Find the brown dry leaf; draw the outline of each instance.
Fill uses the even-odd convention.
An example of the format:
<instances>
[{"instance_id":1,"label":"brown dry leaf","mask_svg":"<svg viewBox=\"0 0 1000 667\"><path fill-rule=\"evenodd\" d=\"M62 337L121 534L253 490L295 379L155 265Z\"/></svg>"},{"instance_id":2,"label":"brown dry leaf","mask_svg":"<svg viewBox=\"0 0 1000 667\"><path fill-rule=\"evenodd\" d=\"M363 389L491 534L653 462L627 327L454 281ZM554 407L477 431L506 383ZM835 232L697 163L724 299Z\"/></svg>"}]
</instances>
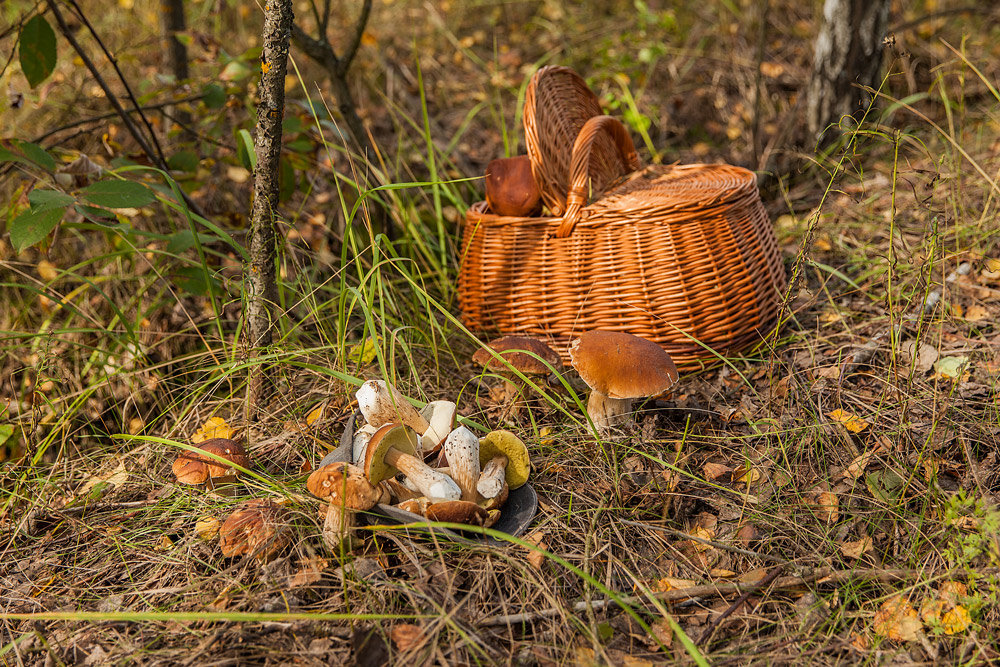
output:
<instances>
[{"instance_id":1,"label":"brown dry leaf","mask_svg":"<svg viewBox=\"0 0 1000 667\"><path fill-rule=\"evenodd\" d=\"M426 642L426 635L419 626L411 624L400 624L393 627L390 633L391 639L396 646L401 651L407 651L413 648L417 648Z\"/></svg>"},{"instance_id":2,"label":"brown dry leaf","mask_svg":"<svg viewBox=\"0 0 1000 667\"><path fill-rule=\"evenodd\" d=\"M542 531L534 531L525 538L525 541L541 549L547 549L547 543L545 539L545 533ZM527 559L530 565L541 571L545 558L543 554L530 548L527 554Z\"/></svg>"},{"instance_id":3,"label":"brown dry leaf","mask_svg":"<svg viewBox=\"0 0 1000 667\"><path fill-rule=\"evenodd\" d=\"M866 536L856 541L846 542L842 543L839 548L841 552L845 557L853 559L859 559L865 553L873 550L873 541L870 537Z\"/></svg>"},{"instance_id":4,"label":"brown dry leaf","mask_svg":"<svg viewBox=\"0 0 1000 667\"><path fill-rule=\"evenodd\" d=\"M987 320L990 316L989 311L984 307L977 305L970 305L965 313L965 319L978 322Z\"/></svg>"},{"instance_id":5,"label":"brown dry leaf","mask_svg":"<svg viewBox=\"0 0 1000 667\"><path fill-rule=\"evenodd\" d=\"M673 590L680 590L692 587L696 585L696 581L670 577L664 577L659 579L653 584L652 589L655 592L665 592Z\"/></svg>"},{"instance_id":6,"label":"brown dry leaf","mask_svg":"<svg viewBox=\"0 0 1000 667\"><path fill-rule=\"evenodd\" d=\"M207 541L214 540L218 535L221 522L215 517L206 516L197 519L194 530L195 534L199 539Z\"/></svg>"},{"instance_id":7,"label":"brown dry leaf","mask_svg":"<svg viewBox=\"0 0 1000 667\"><path fill-rule=\"evenodd\" d=\"M739 576L738 580L743 583L749 583L751 584L756 583L764 579L769 572L767 568L756 568L743 573Z\"/></svg>"},{"instance_id":8,"label":"brown dry leaf","mask_svg":"<svg viewBox=\"0 0 1000 667\"><path fill-rule=\"evenodd\" d=\"M237 184L241 184L246 182L249 180L251 173L246 169L239 166L229 166L227 169L227 178Z\"/></svg>"},{"instance_id":9,"label":"brown dry leaf","mask_svg":"<svg viewBox=\"0 0 1000 667\"><path fill-rule=\"evenodd\" d=\"M654 636L662 645L668 649L672 648L673 636L673 630L669 623L663 618L652 623L650 627Z\"/></svg>"},{"instance_id":10,"label":"brown dry leaf","mask_svg":"<svg viewBox=\"0 0 1000 667\"><path fill-rule=\"evenodd\" d=\"M815 370L815 375L818 377L833 380L839 379L842 371L840 365L833 365L831 366L822 367Z\"/></svg>"},{"instance_id":11,"label":"brown dry leaf","mask_svg":"<svg viewBox=\"0 0 1000 667\"><path fill-rule=\"evenodd\" d=\"M851 632L851 645L859 651L865 651L869 650L871 645L868 637L856 632Z\"/></svg>"},{"instance_id":12,"label":"brown dry leaf","mask_svg":"<svg viewBox=\"0 0 1000 667\"><path fill-rule=\"evenodd\" d=\"M714 568L710 570L709 574L714 577L723 578L730 578L736 576L735 572L727 569L719 568Z\"/></svg>"},{"instance_id":13,"label":"brown dry leaf","mask_svg":"<svg viewBox=\"0 0 1000 667\"><path fill-rule=\"evenodd\" d=\"M872 627L875 633L883 637L897 641L913 641L919 638L922 626L917 613L908 600L901 596L894 596L884 602L874 617Z\"/></svg>"},{"instance_id":14,"label":"brown dry leaf","mask_svg":"<svg viewBox=\"0 0 1000 667\"><path fill-rule=\"evenodd\" d=\"M833 524L839 519L839 500L837 494L827 491L818 494L815 500L817 516L828 524Z\"/></svg>"},{"instance_id":15,"label":"brown dry leaf","mask_svg":"<svg viewBox=\"0 0 1000 667\"><path fill-rule=\"evenodd\" d=\"M723 464L708 462L703 467L703 473L707 481L713 481L732 472L732 468Z\"/></svg>"},{"instance_id":16,"label":"brown dry leaf","mask_svg":"<svg viewBox=\"0 0 1000 667\"><path fill-rule=\"evenodd\" d=\"M213 438L231 438L235 432L228 424L225 419L218 417L211 417L190 437L194 445Z\"/></svg>"},{"instance_id":17,"label":"brown dry leaf","mask_svg":"<svg viewBox=\"0 0 1000 667\"><path fill-rule=\"evenodd\" d=\"M863 453L854 459L842 473L845 478L856 479L860 478L864 473L866 468L874 457L876 452L872 451Z\"/></svg>"},{"instance_id":18,"label":"brown dry leaf","mask_svg":"<svg viewBox=\"0 0 1000 667\"><path fill-rule=\"evenodd\" d=\"M939 356L938 351L932 346L926 343L921 343L918 345L917 341L912 340L906 342L901 345L900 350L905 360L909 363L915 359L914 370L919 373L925 373L930 371Z\"/></svg>"},{"instance_id":19,"label":"brown dry leaf","mask_svg":"<svg viewBox=\"0 0 1000 667\"><path fill-rule=\"evenodd\" d=\"M869 422L853 414L847 412L841 409L837 409L830 412L826 413L828 417L844 426L849 431L855 433L860 433L870 426Z\"/></svg>"},{"instance_id":20,"label":"brown dry leaf","mask_svg":"<svg viewBox=\"0 0 1000 667\"><path fill-rule=\"evenodd\" d=\"M705 528L699 527L694 527L689 533L691 536L705 540L711 540L714 536L713 532ZM690 540L690 546L697 552L703 552L714 548L712 546L703 542L696 540Z\"/></svg>"},{"instance_id":21,"label":"brown dry leaf","mask_svg":"<svg viewBox=\"0 0 1000 667\"><path fill-rule=\"evenodd\" d=\"M967 588L964 583L955 581L946 581L941 583L939 589L939 593L942 599L952 606L958 605L962 598L967 597Z\"/></svg>"},{"instance_id":22,"label":"brown dry leaf","mask_svg":"<svg viewBox=\"0 0 1000 667\"><path fill-rule=\"evenodd\" d=\"M758 531L755 525L751 523L747 523L739 528L736 534L737 541L745 547L749 545L754 540L757 538Z\"/></svg>"},{"instance_id":23,"label":"brown dry leaf","mask_svg":"<svg viewBox=\"0 0 1000 667\"><path fill-rule=\"evenodd\" d=\"M929 457L924 460L922 465L924 473L924 478L929 484L938 477L939 472L943 462L942 458L936 457Z\"/></svg>"},{"instance_id":24,"label":"brown dry leaf","mask_svg":"<svg viewBox=\"0 0 1000 667\"><path fill-rule=\"evenodd\" d=\"M323 571L328 567L330 561L316 556L312 556L306 560L292 575L288 577L287 584L289 588L295 588L301 586L307 586L315 583L321 580Z\"/></svg>"},{"instance_id":25,"label":"brown dry leaf","mask_svg":"<svg viewBox=\"0 0 1000 667\"><path fill-rule=\"evenodd\" d=\"M173 542L168 535L162 535L155 548L160 551L168 551L172 549L173 545Z\"/></svg>"},{"instance_id":26,"label":"brown dry leaf","mask_svg":"<svg viewBox=\"0 0 1000 667\"><path fill-rule=\"evenodd\" d=\"M764 61L760 63L760 72L765 77L775 79L781 77L785 70L784 65L780 63L768 61Z\"/></svg>"}]
</instances>

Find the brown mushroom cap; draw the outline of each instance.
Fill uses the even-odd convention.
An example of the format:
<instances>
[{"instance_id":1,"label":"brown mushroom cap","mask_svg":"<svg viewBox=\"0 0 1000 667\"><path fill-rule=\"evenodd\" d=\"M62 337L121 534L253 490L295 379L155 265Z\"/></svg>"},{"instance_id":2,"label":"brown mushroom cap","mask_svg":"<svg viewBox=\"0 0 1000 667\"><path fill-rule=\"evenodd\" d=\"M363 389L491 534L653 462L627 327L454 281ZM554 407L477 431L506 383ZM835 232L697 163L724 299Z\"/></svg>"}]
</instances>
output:
<instances>
[{"instance_id":1,"label":"brown mushroom cap","mask_svg":"<svg viewBox=\"0 0 1000 667\"><path fill-rule=\"evenodd\" d=\"M373 434L365 451L364 472L368 479L374 486L383 480L397 475L399 471L385 461L385 455L390 448L394 448L405 454L412 456L418 456L418 436L414 431L400 424L393 423L384 425Z\"/></svg>"},{"instance_id":2,"label":"brown mushroom cap","mask_svg":"<svg viewBox=\"0 0 1000 667\"><path fill-rule=\"evenodd\" d=\"M676 366L667 352L654 342L627 333L604 331L588 331L572 342L569 349L572 365L591 389L612 399L628 399L650 397L664 392L676 382L679 376Z\"/></svg>"},{"instance_id":3,"label":"brown mushroom cap","mask_svg":"<svg viewBox=\"0 0 1000 667\"><path fill-rule=\"evenodd\" d=\"M307 481L307 488L315 496L326 499L333 505L356 511L369 509L376 504L381 494L379 489L370 482L359 467L343 462L336 462L313 471Z\"/></svg>"},{"instance_id":4,"label":"brown mushroom cap","mask_svg":"<svg viewBox=\"0 0 1000 667\"><path fill-rule=\"evenodd\" d=\"M523 217L534 215L541 211L541 194L532 172L530 157L525 155L495 159L488 164L485 176L486 198L492 212L498 215Z\"/></svg>"},{"instance_id":5,"label":"brown mushroom cap","mask_svg":"<svg viewBox=\"0 0 1000 667\"><path fill-rule=\"evenodd\" d=\"M488 511L474 502L458 500L434 503L428 506L425 515L430 519L436 521L477 525L482 526L488 517Z\"/></svg>"},{"instance_id":6,"label":"brown mushroom cap","mask_svg":"<svg viewBox=\"0 0 1000 667\"><path fill-rule=\"evenodd\" d=\"M231 466L225 465L213 458L204 455L200 452L184 451L177 457L172 466L172 470L178 481L184 484L203 484L211 478L216 478L225 476L232 470ZM249 465L249 459L243 447L233 440L226 438L212 438L198 444L199 449L216 455L231 463L244 468Z\"/></svg>"},{"instance_id":7,"label":"brown mushroom cap","mask_svg":"<svg viewBox=\"0 0 1000 667\"><path fill-rule=\"evenodd\" d=\"M526 375L547 375L552 371L539 358L549 364L553 369L558 370L562 368L562 362L558 353L542 341L534 338L518 336L506 336L489 342L488 346L501 356L511 367ZM501 372L509 370L505 364L496 358L485 348L479 348L472 357L473 361L488 371Z\"/></svg>"},{"instance_id":8,"label":"brown mushroom cap","mask_svg":"<svg viewBox=\"0 0 1000 667\"><path fill-rule=\"evenodd\" d=\"M265 561L277 554L290 542L287 513L282 507L267 499L253 499L244 502L228 517L219 529L220 545L223 554L226 558L243 555L250 555Z\"/></svg>"}]
</instances>

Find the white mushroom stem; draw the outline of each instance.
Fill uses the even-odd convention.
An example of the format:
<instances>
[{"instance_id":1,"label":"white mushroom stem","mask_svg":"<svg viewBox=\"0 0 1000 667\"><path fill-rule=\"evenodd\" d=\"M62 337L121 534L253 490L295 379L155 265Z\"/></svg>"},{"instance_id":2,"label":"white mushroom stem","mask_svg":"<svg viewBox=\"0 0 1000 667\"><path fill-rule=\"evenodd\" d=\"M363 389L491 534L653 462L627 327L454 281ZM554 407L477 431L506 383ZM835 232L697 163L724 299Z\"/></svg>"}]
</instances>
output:
<instances>
[{"instance_id":1,"label":"white mushroom stem","mask_svg":"<svg viewBox=\"0 0 1000 667\"><path fill-rule=\"evenodd\" d=\"M461 499L470 502L476 502L477 498L476 486L480 475L479 462L479 440L477 436L464 426L460 426L449 434L443 446L450 470L451 477L461 490Z\"/></svg>"},{"instance_id":2,"label":"white mushroom stem","mask_svg":"<svg viewBox=\"0 0 1000 667\"><path fill-rule=\"evenodd\" d=\"M385 461L403 473L417 488L426 497L435 499L456 500L460 499L462 491L452 478L431 468L418 459L393 448L389 448L385 455Z\"/></svg>"},{"instance_id":3,"label":"white mushroom stem","mask_svg":"<svg viewBox=\"0 0 1000 667\"><path fill-rule=\"evenodd\" d=\"M367 424L356 430L353 440L352 451L352 461L357 464L364 461L367 447L375 430L375 428Z\"/></svg>"},{"instance_id":4,"label":"white mushroom stem","mask_svg":"<svg viewBox=\"0 0 1000 667\"><path fill-rule=\"evenodd\" d=\"M605 433L616 427L623 427L632 422L632 409L633 399L614 399L593 390L588 400L587 411L599 432Z\"/></svg>"},{"instance_id":5,"label":"white mushroom stem","mask_svg":"<svg viewBox=\"0 0 1000 667\"><path fill-rule=\"evenodd\" d=\"M457 407L455 403L450 401L431 401L420 411L420 415L428 421L429 427L421 434L421 451L426 452L431 452L436 450L440 447L452 430Z\"/></svg>"},{"instance_id":6,"label":"white mushroom stem","mask_svg":"<svg viewBox=\"0 0 1000 667\"><path fill-rule=\"evenodd\" d=\"M491 499L499 495L505 482L506 467L508 463L508 457L502 454L499 454L491 459L483 468L476 486L478 493L487 499Z\"/></svg>"},{"instance_id":7,"label":"white mushroom stem","mask_svg":"<svg viewBox=\"0 0 1000 667\"><path fill-rule=\"evenodd\" d=\"M386 424L398 422L404 424L420 434L424 433L429 427L429 423L417 411L402 394L381 380L369 380L363 384L356 393L360 409L366 420L371 426L380 427Z\"/></svg>"},{"instance_id":8,"label":"white mushroom stem","mask_svg":"<svg viewBox=\"0 0 1000 667\"><path fill-rule=\"evenodd\" d=\"M332 501L328 508L321 533L323 542L331 552L339 552L342 546L348 551L352 549L352 530L356 522L353 511L338 503Z\"/></svg>"}]
</instances>

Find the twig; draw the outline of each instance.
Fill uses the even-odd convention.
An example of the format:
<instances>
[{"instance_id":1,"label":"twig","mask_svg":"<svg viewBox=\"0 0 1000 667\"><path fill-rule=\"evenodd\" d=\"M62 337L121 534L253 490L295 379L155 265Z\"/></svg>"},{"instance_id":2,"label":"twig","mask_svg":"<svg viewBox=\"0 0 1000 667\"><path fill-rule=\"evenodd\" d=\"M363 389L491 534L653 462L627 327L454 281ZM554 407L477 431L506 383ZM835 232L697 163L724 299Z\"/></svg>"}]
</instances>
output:
<instances>
[{"instance_id":1,"label":"twig","mask_svg":"<svg viewBox=\"0 0 1000 667\"><path fill-rule=\"evenodd\" d=\"M748 589L733 603L721 614L713 620L702 634L697 644L704 646L711 637L722 622L736 611L741 606L745 603L753 592L765 588L781 574L785 566L778 566L773 568L763 579L759 581L753 589Z\"/></svg>"},{"instance_id":2,"label":"twig","mask_svg":"<svg viewBox=\"0 0 1000 667\"><path fill-rule=\"evenodd\" d=\"M914 580L927 573L923 570L874 568L850 570L834 570L830 568L819 568L806 575L776 578L773 583L772 590L786 590L799 588L808 585L834 585L858 579L882 583ZM695 598L719 597L759 589L760 583L735 583L701 585L655 593L648 596L622 595L620 603L629 605L645 603L652 599L664 602L675 602ZM565 612L564 608L555 607L532 612L491 616L481 619L474 624L480 627L511 625L531 622L560 615ZM589 605L596 610L618 605L620 601L611 599L577 602L570 609L574 612L585 611ZM971 574L962 568L936 576L940 578L965 579ZM974 573L980 576L988 576L1000 572L1000 568L988 568Z\"/></svg>"},{"instance_id":3,"label":"twig","mask_svg":"<svg viewBox=\"0 0 1000 667\"><path fill-rule=\"evenodd\" d=\"M38 136L31 141L34 143L39 143L55 134L84 125L98 122L119 116L119 112L110 112L103 114L81 119L50 130ZM170 101L147 105L141 107L143 111L161 111L168 107L188 102L201 100L203 96L199 94ZM127 113L135 113L135 110L126 110Z\"/></svg>"},{"instance_id":4,"label":"twig","mask_svg":"<svg viewBox=\"0 0 1000 667\"><path fill-rule=\"evenodd\" d=\"M890 33L901 32L917 26L925 22L955 14L980 13L984 10L982 5L967 5L969 6L956 7L943 10L924 15L897 25L891 26L889 30Z\"/></svg>"},{"instance_id":5,"label":"twig","mask_svg":"<svg viewBox=\"0 0 1000 667\"><path fill-rule=\"evenodd\" d=\"M161 169L167 171L166 159L155 131L145 114L141 111L141 107L129 84L127 79L119 67L117 61L106 46L84 12L80 8L76 0L68 0L83 23L86 27L116 73L130 101L149 133L152 145L156 152L156 162Z\"/></svg>"},{"instance_id":6,"label":"twig","mask_svg":"<svg viewBox=\"0 0 1000 667\"><path fill-rule=\"evenodd\" d=\"M166 171L167 167L166 163L155 153L131 118L130 114L123 107L99 72L91 59L68 26L58 7L57 0L46 0L57 22L64 37L83 62L130 133L141 149L153 164ZM203 218L207 217L201 209L183 190L179 189L181 196L190 211Z\"/></svg>"}]
</instances>

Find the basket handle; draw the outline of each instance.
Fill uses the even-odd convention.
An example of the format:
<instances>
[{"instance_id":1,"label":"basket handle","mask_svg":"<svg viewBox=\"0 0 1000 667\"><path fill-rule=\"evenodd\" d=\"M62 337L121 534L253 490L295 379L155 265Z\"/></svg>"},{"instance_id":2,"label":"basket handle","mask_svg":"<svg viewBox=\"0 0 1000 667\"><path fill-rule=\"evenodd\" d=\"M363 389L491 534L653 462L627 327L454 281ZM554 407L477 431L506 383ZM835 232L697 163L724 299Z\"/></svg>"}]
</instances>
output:
<instances>
[{"instance_id":1,"label":"basket handle","mask_svg":"<svg viewBox=\"0 0 1000 667\"><path fill-rule=\"evenodd\" d=\"M587 191L591 150L596 139L602 131L608 132L614 142L623 165L623 175L637 170L641 166L632 140L623 124L615 118L607 115L600 115L588 119L579 133L573 145L570 171L571 179L566 201L567 207L561 223L556 233L557 238L564 238L570 235L578 222L581 210L587 201Z\"/></svg>"}]
</instances>

